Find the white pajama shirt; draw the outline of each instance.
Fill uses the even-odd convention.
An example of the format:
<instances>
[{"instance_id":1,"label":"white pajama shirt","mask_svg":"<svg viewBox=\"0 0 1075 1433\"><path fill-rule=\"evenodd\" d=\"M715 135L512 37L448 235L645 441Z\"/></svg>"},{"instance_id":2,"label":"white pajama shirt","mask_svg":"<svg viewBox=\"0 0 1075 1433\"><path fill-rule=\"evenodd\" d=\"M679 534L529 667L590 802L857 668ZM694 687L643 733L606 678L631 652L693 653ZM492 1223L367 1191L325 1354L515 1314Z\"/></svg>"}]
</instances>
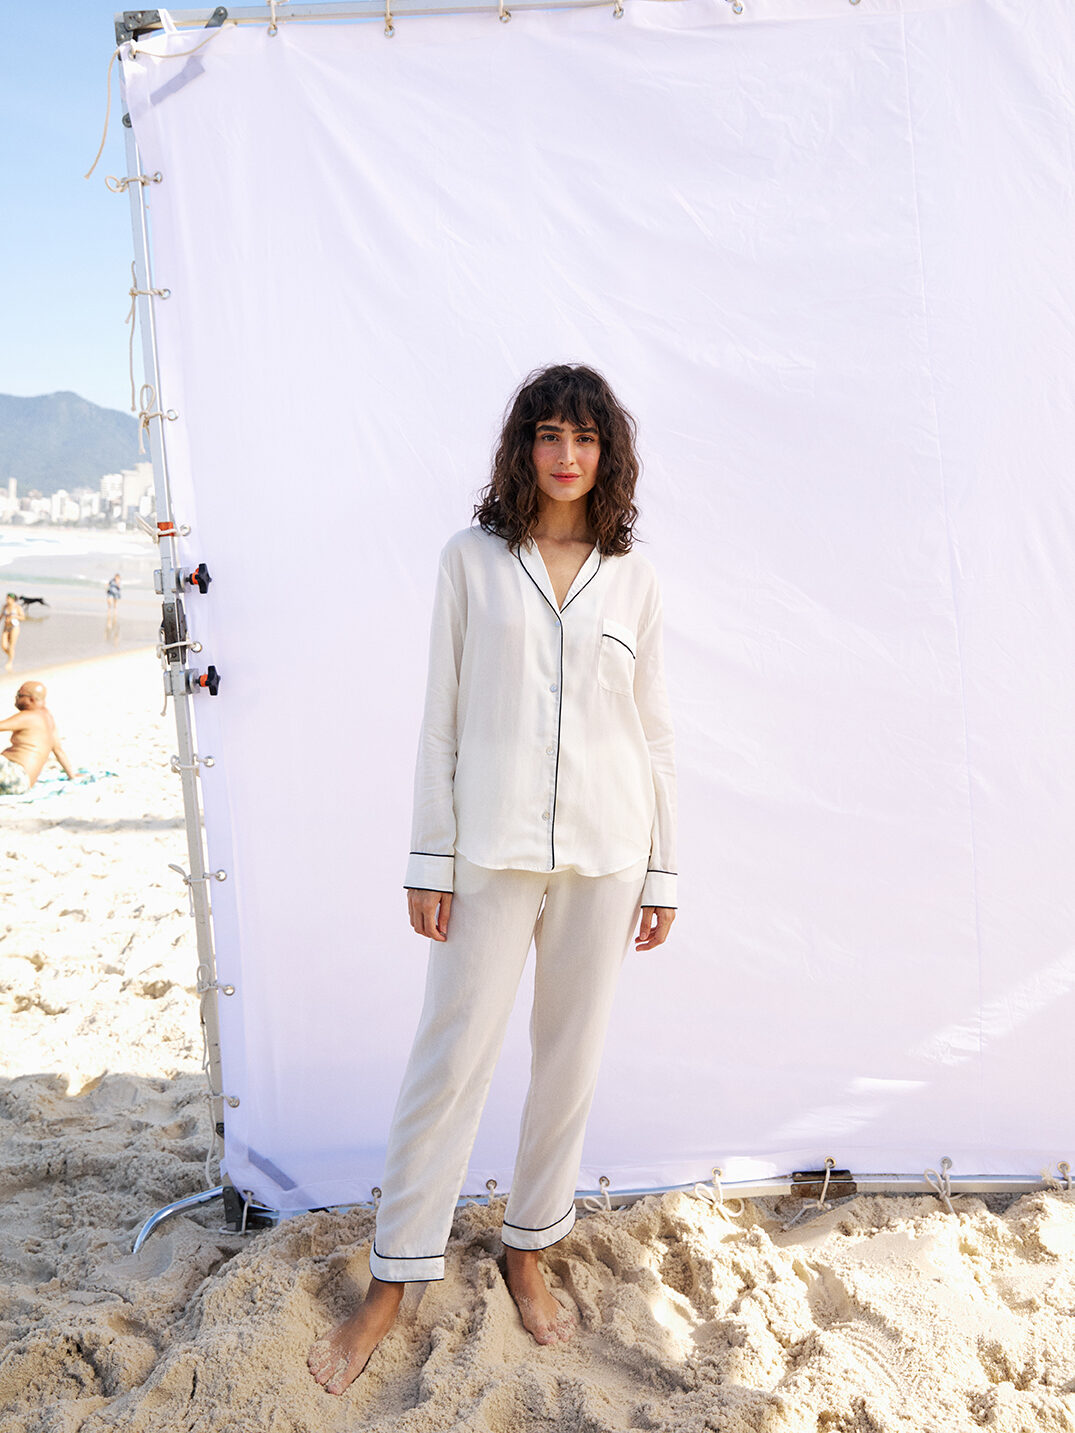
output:
<instances>
[{"instance_id":1,"label":"white pajama shirt","mask_svg":"<svg viewBox=\"0 0 1075 1433\"><path fill-rule=\"evenodd\" d=\"M505 541L474 526L451 537L441 552L432 623L426 701L416 766L412 836L405 887L453 891L455 852L484 868L549 872L567 867L590 877L621 871L645 856L647 871L641 905L676 906L674 738L663 670L660 591L652 564L638 552L604 558L595 548L579 570L560 610L539 548L533 543L513 555Z\"/></svg>"},{"instance_id":2,"label":"white pajama shirt","mask_svg":"<svg viewBox=\"0 0 1075 1433\"><path fill-rule=\"evenodd\" d=\"M424 1005L392 1120L370 1269L381 1280L404 1282L443 1278L444 1250L482 1109L531 940L536 950L530 1086L501 1237L505 1245L526 1250L544 1249L570 1232L583 1140L617 977L642 905L675 906L673 737L662 667L660 594L652 567L642 555L588 556L560 608L536 544L513 556L504 540L472 527L453 536L442 550L432 624L427 695L416 770L414 814L406 887L454 893L445 942L431 942Z\"/></svg>"}]
</instances>

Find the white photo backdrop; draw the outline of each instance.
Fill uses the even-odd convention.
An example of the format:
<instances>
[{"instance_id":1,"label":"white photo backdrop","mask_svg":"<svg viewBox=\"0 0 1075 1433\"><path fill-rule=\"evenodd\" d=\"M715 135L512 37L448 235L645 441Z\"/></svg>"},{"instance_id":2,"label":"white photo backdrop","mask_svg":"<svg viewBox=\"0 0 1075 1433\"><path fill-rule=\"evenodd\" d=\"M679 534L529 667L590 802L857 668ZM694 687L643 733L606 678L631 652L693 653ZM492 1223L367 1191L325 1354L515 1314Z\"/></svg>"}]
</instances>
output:
<instances>
[{"instance_id":1,"label":"white photo backdrop","mask_svg":"<svg viewBox=\"0 0 1075 1433\"><path fill-rule=\"evenodd\" d=\"M188 602L193 630L224 677L220 697L195 702L211 865L230 874L213 892L219 976L238 992L221 1003L229 1176L271 1206L293 1209L369 1198L419 1005L427 945L409 930L402 887L436 555L447 536L469 522L507 395L530 368L555 360L598 365L640 420L642 538L662 577L681 790L681 910L669 945L627 961L584 1158L583 1186L607 1173L616 1188L783 1173L834 1158L858 1171L918 1171L949 1154L958 1173L1031 1174L1072 1155L1075 572L1072 111L1075 47L1068 0L745 0L741 16L724 0L627 0L626 9L397 19L394 39L371 22L287 22L152 37L122 58L126 97L149 186L156 302L168 458L188 562L207 561L215 584ZM517 1010L466 1185L508 1184L528 1063L525 1020Z\"/></svg>"}]
</instances>

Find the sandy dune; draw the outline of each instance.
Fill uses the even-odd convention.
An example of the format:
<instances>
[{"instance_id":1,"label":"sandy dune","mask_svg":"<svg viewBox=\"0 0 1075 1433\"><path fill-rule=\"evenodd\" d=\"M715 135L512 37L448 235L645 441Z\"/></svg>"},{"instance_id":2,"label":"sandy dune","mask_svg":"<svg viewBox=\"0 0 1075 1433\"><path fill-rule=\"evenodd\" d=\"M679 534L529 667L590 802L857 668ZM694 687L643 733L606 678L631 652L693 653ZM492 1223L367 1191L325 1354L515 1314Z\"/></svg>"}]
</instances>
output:
<instances>
[{"instance_id":1,"label":"sandy dune","mask_svg":"<svg viewBox=\"0 0 1075 1433\"><path fill-rule=\"evenodd\" d=\"M548 1259L558 1296L577 1306L583 1328L573 1346L538 1349L521 1328L499 1271L498 1210L474 1203L458 1213L444 1282L409 1291L399 1323L345 1397L324 1395L304 1369L307 1346L364 1286L372 1213L309 1214L245 1239L222 1231L218 1204L162 1226L136 1258L129 1250L148 1211L204 1186L207 1121L193 985L195 956L184 891L167 863L186 865L178 780L166 768L174 743L153 658L135 653L55 672L49 694L75 763L116 771L118 776L32 805L0 806L3 935L0 939L0 1433L349 1433L362 1428L404 1433L661 1430L665 1433L864 1433L868 1430L1075 1430L1075 1195L1040 1192L1015 1200L958 1199L952 1216L931 1198L856 1198L783 1229L798 1205L753 1204L731 1219L690 1194L655 1196L625 1211L588 1215Z\"/></svg>"}]
</instances>

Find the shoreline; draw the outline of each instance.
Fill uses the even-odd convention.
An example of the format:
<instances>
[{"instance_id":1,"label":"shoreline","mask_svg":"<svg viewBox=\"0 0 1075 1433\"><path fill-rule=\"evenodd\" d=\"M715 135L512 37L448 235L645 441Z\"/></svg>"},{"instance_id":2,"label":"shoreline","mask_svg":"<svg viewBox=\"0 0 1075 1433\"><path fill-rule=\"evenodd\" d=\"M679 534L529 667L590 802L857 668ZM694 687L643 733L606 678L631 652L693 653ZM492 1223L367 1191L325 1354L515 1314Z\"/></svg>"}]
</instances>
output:
<instances>
[{"instance_id":1,"label":"shoreline","mask_svg":"<svg viewBox=\"0 0 1075 1433\"><path fill-rule=\"evenodd\" d=\"M105 615L53 613L44 619L33 618L21 623L16 648L14 669L6 672L4 663L0 660L0 677L15 681L16 687L24 680L37 679L43 671L147 649L154 650L158 639L159 621L138 617L120 618L117 642L105 636Z\"/></svg>"}]
</instances>

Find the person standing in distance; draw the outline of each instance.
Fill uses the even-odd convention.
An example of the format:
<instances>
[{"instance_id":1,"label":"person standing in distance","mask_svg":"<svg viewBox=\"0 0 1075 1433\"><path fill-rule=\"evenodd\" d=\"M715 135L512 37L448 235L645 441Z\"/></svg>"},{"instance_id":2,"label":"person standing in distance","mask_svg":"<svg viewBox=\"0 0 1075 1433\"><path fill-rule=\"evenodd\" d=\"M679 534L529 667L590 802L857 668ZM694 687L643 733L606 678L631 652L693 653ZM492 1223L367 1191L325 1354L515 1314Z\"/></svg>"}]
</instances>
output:
<instances>
[{"instance_id":1,"label":"person standing in distance","mask_svg":"<svg viewBox=\"0 0 1075 1433\"><path fill-rule=\"evenodd\" d=\"M598 372L582 365L556 365L531 374L510 401L489 481L474 512L477 524L452 536L441 553L432 624L426 699L415 776L412 845L405 882L411 928L431 940L424 1006L391 1125L366 1298L355 1312L310 1349L308 1368L328 1393L342 1393L359 1374L396 1317L406 1282L443 1279L445 1249L482 1109L531 940L536 950L531 1079L502 1232L508 1285L525 1327L541 1345L571 1338L575 1321L545 1285L539 1255L571 1230L582 1145L617 977L636 924L635 950L649 951L666 941L676 913L674 736L663 673L660 589L653 568L633 547L638 473L634 422Z\"/></svg>"}]
</instances>

